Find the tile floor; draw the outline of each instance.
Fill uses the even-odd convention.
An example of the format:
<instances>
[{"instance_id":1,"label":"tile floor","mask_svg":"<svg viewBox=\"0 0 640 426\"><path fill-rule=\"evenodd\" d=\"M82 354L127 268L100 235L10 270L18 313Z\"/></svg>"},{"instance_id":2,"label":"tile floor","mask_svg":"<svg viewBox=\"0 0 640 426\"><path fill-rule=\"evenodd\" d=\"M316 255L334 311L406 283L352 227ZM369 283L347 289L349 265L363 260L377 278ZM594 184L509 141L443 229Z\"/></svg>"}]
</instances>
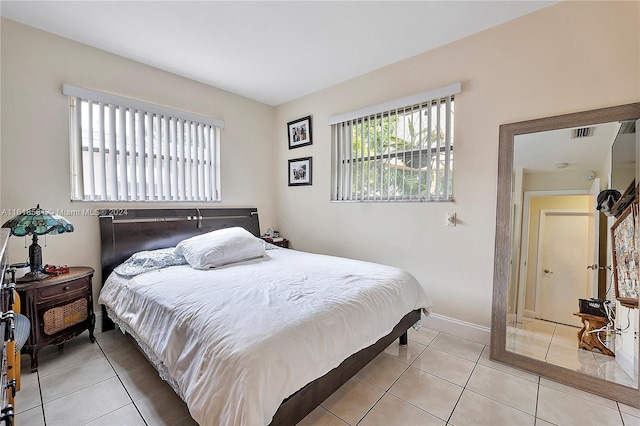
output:
<instances>
[{"instance_id":1,"label":"tile floor","mask_svg":"<svg viewBox=\"0 0 640 426\"><path fill-rule=\"evenodd\" d=\"M400 347L395 342L304 419L301 425L530 425L640 425L640 410L544 379L488 360L488 348L484 345L422 327L419 333L410 329L408 346ZM96 334L98 344L91 344L86 333L65 344L64 352L50 347L41 352L38 373L29 373L29 357L23 356L22 390L16 396L16 422L19 426L60 425L154 425L195 425L185 405L160 378L129 337L115 331Z\"/></svg>"},{"instance_id":2,"label":"tile floor","mask_svg":"<svg viewBox=\"0 0 640 426\"><path fill-rule=\"evenodd\" d=\"M638 387L637 377L632 378L623 370L613 357L605 355L598 350L590 351L577 348L577 333L579 328L531 318L525 318L522 324L515 323L508 325L507 346L508 350L597 377L616 382L627 386Z\"/></svg>"}]
</instances>

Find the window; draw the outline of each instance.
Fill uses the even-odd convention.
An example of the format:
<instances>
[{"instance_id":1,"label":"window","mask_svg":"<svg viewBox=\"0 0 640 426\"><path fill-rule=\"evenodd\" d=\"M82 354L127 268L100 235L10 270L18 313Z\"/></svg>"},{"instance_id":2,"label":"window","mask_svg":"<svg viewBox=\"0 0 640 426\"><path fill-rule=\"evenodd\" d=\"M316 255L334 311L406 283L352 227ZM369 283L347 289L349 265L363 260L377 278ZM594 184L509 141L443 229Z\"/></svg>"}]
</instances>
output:
<instances>
[{"instance_id":1,"label":"window","mask_svg":"<svg viewBox=\"0 0 640 426\"><path fill-rule=\"evenodd\" d=\"M223 121L96 91L64 84L62 92L70 98L70 124L72 183L72 199L88 201L220 201L219 174L219 151L220 129L224 127Z\"/></svg>"},{"instance_id":2,"label":"window","mask_svg":"<svg viewBox=\"0 0 640 426\"><path fill-rule=\"evenodd\" d=\"M451 201L453 197L452 187L453 153L454 94L460 93L461 84L457 84L330 118L328 123L332 126L333 162L332 201L365 201L382 202L405 201Z\"/></svg>"}]
</instances>

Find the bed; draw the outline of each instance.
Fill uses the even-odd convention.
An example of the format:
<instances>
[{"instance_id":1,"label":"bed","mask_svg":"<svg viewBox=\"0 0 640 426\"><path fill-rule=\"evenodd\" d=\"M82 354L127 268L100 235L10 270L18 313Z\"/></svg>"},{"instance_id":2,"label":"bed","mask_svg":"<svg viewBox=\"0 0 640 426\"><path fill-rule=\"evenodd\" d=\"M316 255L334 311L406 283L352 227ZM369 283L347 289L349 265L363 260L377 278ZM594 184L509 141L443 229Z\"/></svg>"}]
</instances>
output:
<instances>
[{"instance_id":1,"label":"bed","mask_svg":"<svg viewBox=\"0 0 640 426\"><path fill-rule=\"evenodd\" d=\"M260 233L257 209L128 209L124 211L101 211L100 220L103 285L100 296L103 312L103 331L114 326L110 318L135 338L143 352L189 407L192 416L200 425L219 424L296 424L396 339L405 345L408 328L420 321L421 311L428 313L430 301L417 281L405 271L377 264L277 248L257 239ZM218 235L238 229L265 248L263 255L209 269L193 267L189 264L178 264L128 277L115 273L137 253L183 246L184 241L199 240L208 235Z\"/></svg>"}]
</instances>

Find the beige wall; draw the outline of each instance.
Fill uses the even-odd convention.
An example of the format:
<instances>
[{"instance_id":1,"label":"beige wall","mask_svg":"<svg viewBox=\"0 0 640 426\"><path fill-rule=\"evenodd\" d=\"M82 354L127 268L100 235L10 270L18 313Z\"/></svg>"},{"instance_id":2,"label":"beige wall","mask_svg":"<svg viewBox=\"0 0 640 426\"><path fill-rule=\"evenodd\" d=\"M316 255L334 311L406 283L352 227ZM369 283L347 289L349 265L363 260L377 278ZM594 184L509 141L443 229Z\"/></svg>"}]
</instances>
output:
<instances>
[{"instance_id":1,"label":"beige wall","mask_svg":"<svg viewBox=\"0 0 640 426\"><path fill-rule=\"evenodd\" d=\"M640 2L564 2L494 28L280 106L276 110L276 189L280 229L295 248L381 262L405 268L416 276L434 299L434 313L483 326L490 326L493 275L498 138L500 124L640 101ZM454 181L454 203L379 204L330 202L331 158L331 140L327 117L456 82L462 81L462 93L456 97ZM311 114L313 118L313 145L293 150L287 148L286 122ZM287 187L286 160L305 156L313 156L313 185L309 187ZM456 212L460 223L455 227L445 226L446 212Z\"/></svg>"},{"instance_id":2,"label":"beige wall","mask_svg":"<svg viewBox=\"0 0 640 426\"><path fill-rule=\"evenodd\" d=\"M523 182L523 191L556 190L589 190L593 184L594 180L584 180L582 177L584 171L579 170L577 171L559 171L532 173L524 173ZM608 180L608 170L599 170L595 172L596 177L600 179L600 188L606 188Z\"/></svg>"},{"instance_id":3,"label":"beige wall","mask_svg":"<svg viewBox=\"0 0 640 426\"><path fill-rule=\"evenodd\" d=\"M1 96L3 108L1 126L1 204L5 214L1 217L2 223L11 218L11 209L25 209L39 204L44 208L76 211L109 205L70 201L68 118L68 99L60 92L64 83L100 90L226 120L226 126L221 133L221 170L222 202L210 206L258 207L263 230L276 223L273 170L274 108L248 99L125 59L121 57L4 19L1 25ZM75 227L75 233L46 237L41 239L44 263L93 266L97 272L94 283L100 283L99 231L97 218L90 216L70 217ZM9 262L24 261L27 257L24 239L12 237L10 243ZM162 207L158 203L119 204L119 207L139 208ZM207 204L181 204L181 207L200 207ZM94 285L95 294L100 286Z\"/></svg>"}]
</instances>

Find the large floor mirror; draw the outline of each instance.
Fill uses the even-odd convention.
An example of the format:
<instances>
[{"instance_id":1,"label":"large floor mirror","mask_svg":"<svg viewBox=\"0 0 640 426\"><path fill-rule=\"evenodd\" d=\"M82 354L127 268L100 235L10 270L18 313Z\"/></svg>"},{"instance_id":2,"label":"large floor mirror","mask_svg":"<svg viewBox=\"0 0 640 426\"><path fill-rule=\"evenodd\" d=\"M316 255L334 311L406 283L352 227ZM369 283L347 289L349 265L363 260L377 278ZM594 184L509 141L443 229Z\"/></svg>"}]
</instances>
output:
<instances>
[{"instance_id":1,"label":"large floor mirror","mask_svg":"<svg viewBox=\"0 0 640 426\"><path fill-rule=\"evenodd\" d=\"M612 230L620 227L623 207L637 200L637 184L640 167L640 139L636 130L640 117L640 103L626 105L508 124L500 126L497 217L491 349L492 359L640 408L639 369L639 322L637 292L633 299L620 298L615 283L616 260ZM638 283L637 264L633 265L631 280ZM596 318L589 317L590 309L599 309ZM578 333L586 327L583 340ZM589 306L589 299L598 299Z\"/></svg>"}]
</instances>

